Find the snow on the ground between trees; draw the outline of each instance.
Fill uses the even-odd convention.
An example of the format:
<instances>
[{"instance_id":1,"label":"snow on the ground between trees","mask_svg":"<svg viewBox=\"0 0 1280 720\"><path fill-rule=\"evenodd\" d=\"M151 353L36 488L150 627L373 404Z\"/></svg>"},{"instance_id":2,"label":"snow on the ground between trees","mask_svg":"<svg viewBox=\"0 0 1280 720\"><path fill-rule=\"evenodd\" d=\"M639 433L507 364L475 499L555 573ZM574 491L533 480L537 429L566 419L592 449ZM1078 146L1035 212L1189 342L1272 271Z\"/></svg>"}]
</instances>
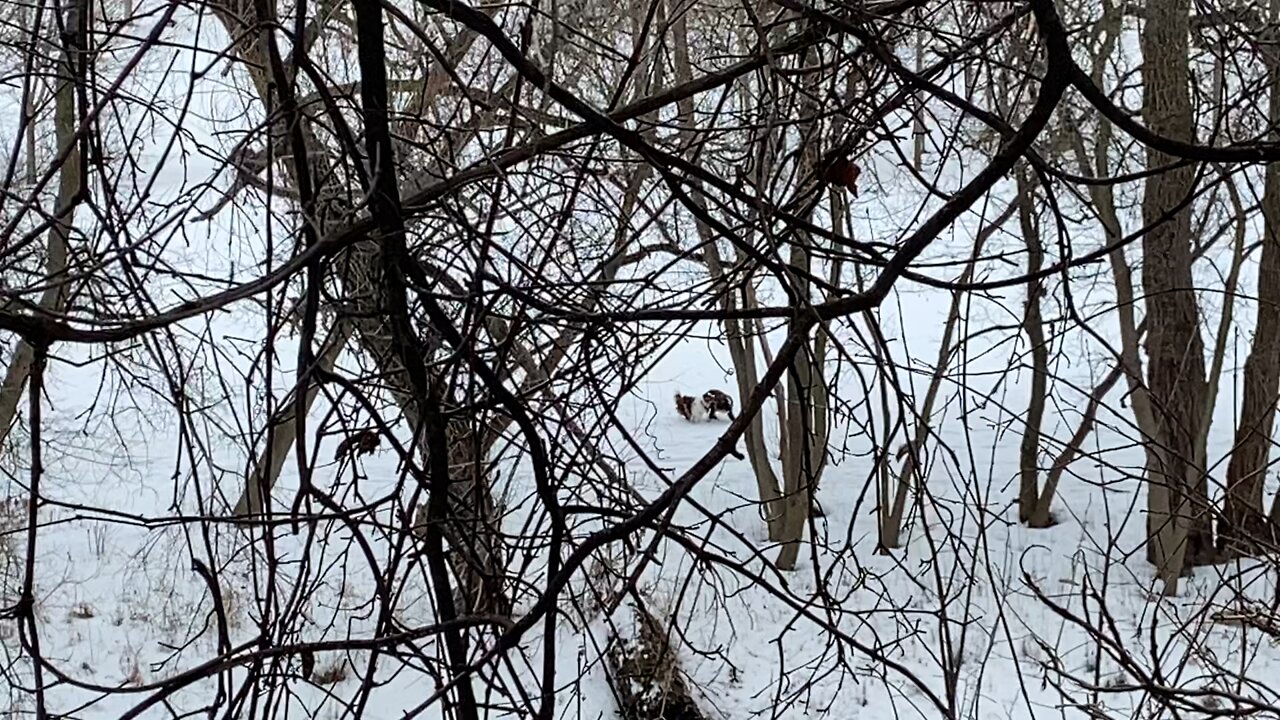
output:
<instances>
[{"instance_id":1,"label":"snow on the ground between trees","mask_svg":"<svg viewBox=\"0 0 1280 720\"><path fill-rule=\"evenodd\" d=\"M701 548L701 558L667 540L638 582L653 611L676 622L680 660L706 714L714 718L940 718L939 702L967 718L1152 717L1159 706L1148 687L1218 690L1273 704L1277 696L1264 684L1280 672L1278 641L1242 622L1242 596L1265 602L1275 597L1274 572L1255 560L1197 569L1176 599L1161 598L1141 549L1145 499L1140 482L1092 459L1082 459L1065 478L1054 508L1060 524L1048 530L1030 530L1016 523L1016 433L992 431L996 409L941 423L939 433L957 455L933 450L926 495L910 514L901 551L876 554L875 495L866 458L846 457L827 469L819 495L824 512L795 572L775 572L749 463L728 458L697 486L674 520ZM44 487L65 506L44 507L37 551L37 605L42 655L80 681L138 692L107 695L54 683L48 694L51 710L80 718L115 718L164 684L219 653L209 588L192 569L191 556L217 558L232 647L255 637L263 555L245 552L243 534L230 525L211 524L208 535L159 521L145 527L118 522L132 514L157 519L197 506L194 486L172 480L175 452L163 439L163 411L119 414L114 428L77 426L76 369L56 364L50 435L58 438ZM300 580L288 571L305 552L311 559L302 642L369 636L375 624L370 580L341 524L308 548L284 526L275 534L282 579L275 590L283 603ZM684 368L688 355L675 355L655 368L620 414L672 480L710 449L726 423L689 424L674 414L672 393L735 387L714 363ZM612 624L597 614L580 621L566 601L557 643L557 717L609 718L617 711L601 661ZM357 693L368 652L318 653L315 674L327 683L291 682L285 697L291 716L342 718L342 705ZM400 718L439 687L418 662L383 657L365 716ZM536 697L543 641L539 624L501 671ZM168 699L174 709L191 712L212 703L244 677L240 669L187 686ZM429 587L422 577L408 577L395 617L407 626L430 623ZM391 452L365 458L361 494L372 498L397 477ZM1133 450L1105 432L1095 441L1114 465L1135 465ZM637 491L652 499L667 485L629 464ZM286 506L298 487L289 462L275 497ZM7 658L21 654L15 624L0 623ZM31 696L11 688L13 708L31 710ZM30 668L19 662L9 676L30 688ZM625 632L631 620L624 602L611 623ZM1067 615L1111 633L1100 642ZM1115 653L1126 653L1143 678L1117 664ZM430 637L418 644L426 657L441 655ZM234 495L235 472L225 470L223 492ZM518 532L524 517L508 517L507 532ZM170 717L162 703L142 717ZM776 422L769 421L765 436L777 442ZM11 547L26 541L21 533L7 536ZM78 504L124 514L112 518ZM110 433L142 440L123 444ZM275 671L297 673L295 662Z\"/></svg>"}]
</instances>

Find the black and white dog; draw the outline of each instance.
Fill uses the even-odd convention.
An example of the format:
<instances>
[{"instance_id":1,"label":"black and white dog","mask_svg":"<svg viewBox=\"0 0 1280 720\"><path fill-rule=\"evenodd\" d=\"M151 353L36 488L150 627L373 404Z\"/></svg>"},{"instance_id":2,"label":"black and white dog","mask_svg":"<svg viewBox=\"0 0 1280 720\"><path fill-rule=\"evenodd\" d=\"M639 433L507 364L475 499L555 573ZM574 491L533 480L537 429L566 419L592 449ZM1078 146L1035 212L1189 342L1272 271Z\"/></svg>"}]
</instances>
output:
<instances>
[{"instance_id":1,"label":"black and white dog","mask_svg":"<svg viewBox=\"0 0 1280 720\"><path fill-rule=\"evenodd\" d=\"M675 397L675 406L678 413L689 422L698 423L716 419L718 413L722 413L730 420L734 419L732 398L722 391L713 389L707 391L700 397L689 396L676 392ZM729 451L731 455L740 460L746 459L736 448Z\"/></svg>"},{"instance_id":2,"label":"black and white dog","mask_svg":"<svg viewBox=\"0 0 1280 720\"><path fill-rule=\"evenodd\" d=\"M724 413L730 420L734 419L732 398L722 391L713 389L706 392L700 398L675 393L675 406L678 413L687 420L691 422L701 422L716 419L717 413Z\"/></svg>"}]
</instances>

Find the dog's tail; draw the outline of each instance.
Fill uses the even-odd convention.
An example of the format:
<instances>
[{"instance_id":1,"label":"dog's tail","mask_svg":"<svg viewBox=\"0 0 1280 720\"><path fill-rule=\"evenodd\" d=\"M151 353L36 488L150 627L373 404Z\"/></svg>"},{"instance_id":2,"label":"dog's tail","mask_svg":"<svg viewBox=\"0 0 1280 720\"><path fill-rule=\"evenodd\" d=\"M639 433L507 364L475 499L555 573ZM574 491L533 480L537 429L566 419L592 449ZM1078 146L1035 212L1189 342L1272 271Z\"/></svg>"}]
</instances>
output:
<instances>
[{"instance_id":1,"label":"dog's tail","mask_svg":"<svg viewBox=\"0 0 1280 720\"><path fill-rule=\"evenodd\" d=\"M691 409L689 400L691 400L678 391L674 393L674 405L678 414L688 420L692 421Z\"/></svg>"}]
</instances>

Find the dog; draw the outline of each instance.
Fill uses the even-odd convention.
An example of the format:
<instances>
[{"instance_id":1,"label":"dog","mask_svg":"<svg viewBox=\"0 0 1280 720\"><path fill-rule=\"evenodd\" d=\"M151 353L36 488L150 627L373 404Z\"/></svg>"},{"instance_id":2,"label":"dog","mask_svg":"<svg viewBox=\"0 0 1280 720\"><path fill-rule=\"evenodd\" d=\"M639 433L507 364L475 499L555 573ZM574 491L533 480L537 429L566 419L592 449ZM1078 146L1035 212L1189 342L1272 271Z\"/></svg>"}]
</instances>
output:
<instances>
[{"instance_id":1,"label":"dog","mask_svg":"<svg viewBox=\"0 0 1280 720\"><path fill-rule=\"evenodd\" d=\"M709 419L709 411L705 403L702 399L682 394L677 392L674 397L676 412L689 422L702 422Z\"/></svg>"},{"instance_id":2,"label":"dog","mask_svg":"<svg viewBox=\"0 0 1280 720\"><path fill-rule=\"evenodd\" d=\"M732 420L733 416L733 398L716 389L710 389L700 397L676 393L676 413L691 423L700 423L705 420L715 420L717 413L722 413Z\"/></svg>"},{"instance_id":3,"label":"dog","mask_svg":"<svg viewBox=\"0 0 1280 720\"><path fill-rule=\"evenodd\" d=\"M685 395L678 392L674 396L676 412L693 424L716 419L718 413L723 413L730 421L734 419L732 398L722 391L714 389L706 391L701 397ZM735 448L730 450L730 454L740 460L745 459L744 455Z\"/></svg>"},{"instance_id":4,"label":"dog","mask_svg":"<svg viewBox=\"0 0 1280 720\"><path fill-rule=\"evenodd\" d=\"M722 413L730 420L734 420L733 399L721 390L712 389L703 394L700 398L679 393L675 393L675 406L678 413L687 420L691 422L700 422L717 419L717 413Z\"/></svg>"},{"instance_id":5,"label":"dog","mask_svg":"<svg viewBox=\"0 0 1280 720\"><path fill-rule=\"evenodd\" d=\"M727 416L730 421L734 420L733 405L733 401L731 397L722 391L713 388L702 395L702 402L708 409L709 419L716 419L716 412L722 412Z\"/></svg>"}]
</instances>

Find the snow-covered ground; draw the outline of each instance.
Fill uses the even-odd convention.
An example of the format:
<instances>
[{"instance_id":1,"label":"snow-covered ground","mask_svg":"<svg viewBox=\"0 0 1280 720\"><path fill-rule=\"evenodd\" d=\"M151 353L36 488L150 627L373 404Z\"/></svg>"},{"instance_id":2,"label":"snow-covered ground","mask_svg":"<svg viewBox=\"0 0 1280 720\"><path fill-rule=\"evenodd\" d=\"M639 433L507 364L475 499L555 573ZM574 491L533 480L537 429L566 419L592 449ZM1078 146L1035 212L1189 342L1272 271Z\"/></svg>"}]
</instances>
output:
<instances>
[{"instance_id":1,"label":"snow-covered ground","mask_svg":"<svg viewBox=\"0 0 1280 720\"><path fill-rule=\"evenodd\" d=\"M889 555L876 554L875 499L867 458L845 457L827 471L819 497L826 514L794 573L777 573L765 562L774 556L756 509L754 480L746 463L730 458L699 484L674 519L686 537L702 543L698 559L672 542L662 543L637 586L679 633L680 660L710 717L940 717L936 701L972 718L1088 717L1068 704L1096 702L1106 717L1152 717L1152 698L1125 685L1143 685L1112 653L1125 652L1138 669L1164 675L1157 684L1196 691L1209 688L1275 703L1268 686L1240 687L1241 677L1264 683L1280 669L1276 640L1213 613L1240 611L1239 597L1274 598L1274 569L1252 562L1198 569L1176 599L1160 599L1141 550L1144 502L1140 483L1121 470L1138 464L1134 449L1105 428L1087 446L1102 454L1078 461L1058 492L1056 528L1032 531L1016 523L1017 424L1023 402L1015 387L962 418L956 403L937 426L954 456L931 446L926 498L912 512L904 548ZM210 450L228 461L223 469L178 463L173 410L146 403L132 411L92 409L93 368L58 364L50 374L45 495L61 504L42 508L37 550L39 639L49 684L58 672L92 685L136 691L110 694L54 683L48 694L51 709L78 717L114 718L219 651L210 588L192 566L193 556L217 572L232 647L254 637L265 594L261 542L249 553L241 530L193 518L221 506L212 489L234 497L239 466L231 447ZM285 525L275 532L279 601L299 618L300 642L368 637L374 623L370 572L343 525L323 524L309 547ZM634 487L651 498L709 449L724 425L685 423L670 408L674 391L733 386L716 361L725 359L714 343L690 339L656 365L618 414L665 472L662 477L628 462ZM600 660L612 626L627 628L626 604L611 619L566 599L557 644L559 717L612 717L615 707ZM318 652L315 687L294 678L285 697L291 716L342 717L343 701L357 695L368 652ZM382 659L367 716L400 718L439 686L413 659ZM403 572L394 616L407 627L431 624L428 586L421 573ZM523 640L502 675L533 693L543 647L540 626ZM368 499L393 489L399 477L390 451L361 460L360 495ZM207 679L173 694L172 707L194 711L220 697L217 679ZM30 667L20 661L8 667L13 708L31 708ZM19 515L10 513L5 558L21 557L25 542ZM351 505L350 469L328 465L316 478L342 486ZM16 625L2 622L5 654L20 655ZM291 461L276 495L286 505L297 486ZM1114 647L1092 636L1068 614L1113 634ZM1222 409L1215 440L1229 440L1229 409ZM511 498L530 484L518 471L508 480ZM524 521L518 504L503 527L516 533ZM1048 428L1065 437L1075 422L1066 409L1062 426ZM426 657L441 655L430 638L419 645ZM5 575L7 601L12 601L16 577ZM169 717L162 704L143 716ZM234 689L239 670L221 677Z\"/></svg>"},{"instance_id":2,"label":"snow-covered ground","mask_svg":"<svg viewBox=\"0 0 1280 720\"><path fill-rule=\"evenodd\" d=\"M1145 498L1128 415L1117 389L1054 501L1059 525L1043 531L1021 527L1013 507L1027 370L1002 372L1026 362L1014 328L973 340L946 380L933 420L939 441L928 444L925 492L912 501L903 549L878 555L868 439L847 418L832 430L833 459L818 495L824 511L792 572L776 573L748 464L729 458L696 487L673 521L698 549L661 541L636 586L675 630L681 665L711 718L935 718L947 707L964 718L1171 718L1147 691L1176 688L1209 710L1233 695L1280 706L1278 640L1240 622L1246 597L1272 603L1277 588L1275 565L1255 560L1196 570L1177 598L1161 598L1143 554ZM213 706L220 717L246 677L243 665L185 686L186 673L221 654L212 585L193 565L211 570L231 648L256 638L264 608L297 632L289 642L339 643L371 637L378 620L373 572L346 525L328 521L294 535L288 524L277 527L269 544L225 520L226 505L235 501L264 411L262 374L245 377L264 336L260 315L241 309L180 332L189 373L180 384L200 413L191 426L163 399L171 393L146 348L133 347L106 361L59 345L46 382L41 522L35 545L37 633L49 709L72 718L115 718L164 693L142 717L174 717ZM636 491L651 499L710 449L723 424L689 425L671 407L672 393L736 388L719 341L689 338L661 357L620 405L618 416L639 450L609 434ZM398 656L380 656L373 685L362 685L370 651L317 651L312 683L299 678L298 658L267 658L255 717L348 718L347 702L368 690L366 718L397 718L416 710L439 688L440 642L429 635ZM601 661L611 632L631 627L625 604L609 618L582 596L580 582L563 598L556 647L557 717L613 718L617 710ZM335 439L323 443L314 480L348 507L391 495L361 527L375 557L384 561L404 532L411 492L387 447L355 464L331 463ZM182 124L186 150L158 164L155 203L207 189L202 209L216 200L216 133L248 128L258 111L227 101L235 92L197 94ZM882 308L882 324L906 386L919 401L938 350L950 295L905 284ZM266 252L262 234L242 231L257 219L252 208L181 226L173 246L210 279L258 274ZM1061 441L1074 431L1085 394L1109 369L1108 358L1078 330L1055 346L1055 387L1044 430ZM888 154L855 208L861 235L889 242L877 229L911 227L922 198ZM18 456L0 487L13 500L0 511L0 574L5 608L15 601L27 546L25 462ZM34 676L17 622L4 618L0 631L9 708L18 717L35 709ZM540 623L493 673L494 685L536 696L545 640ZM433 622L430 586L418 563L395 572L394 622L407 629ZM1227 360L1209 448L1215 479L1221 481L1231 444L1239 355ZM534 515L527 467L504 467L505 531L516 536ZM1017 322L1022 290L1012 289L1003 300L971 301L962 335ZM517 595L516 614L528 611L546 564L545 548L521 548L508 562L532 586ZM978 222L967 216L926 258L964 257ZM289 388L293 346L284 339L271 385L279 395ZM1082 281L1076 299L1096 309L1113 302L1106 284ZM275 493L278 508L289 506L299 485L296 464L290 459ZM494 718L514 716L518 699L481 693ZM846 363L838 395L849 404L862 402L858 380ZM833 329L858 361L867 361L848 324ZM1253 315L1242 307L1236 318L1242 354ZM776 445L779 431L766 404L766 439ZM175 99L188 94L183 73L173 73ZM1087 251L1101 241L1082 234L1072 239ZM1046 442L1040 459L1046 466L1060 446ZM1095 329L1110 340L1114 330L1103 317ZM1052 287L1045 314L1061 313ZM604 558L638 560L610 546ZM979 212L997 214L1006 197ZM440 717L437 702L419 716ZM312 426L329 410L320 402Z\"/></svg>"}]
</instances>

